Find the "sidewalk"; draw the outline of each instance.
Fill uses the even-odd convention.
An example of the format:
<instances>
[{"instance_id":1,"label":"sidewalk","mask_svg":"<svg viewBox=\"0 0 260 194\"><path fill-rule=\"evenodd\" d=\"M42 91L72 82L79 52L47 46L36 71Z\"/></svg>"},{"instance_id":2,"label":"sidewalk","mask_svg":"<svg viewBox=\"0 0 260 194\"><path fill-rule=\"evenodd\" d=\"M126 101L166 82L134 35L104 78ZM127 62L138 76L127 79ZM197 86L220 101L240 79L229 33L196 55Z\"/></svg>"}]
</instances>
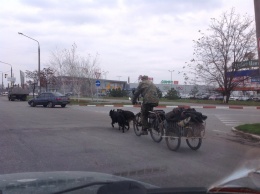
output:
<instances>
[{"instance_id":1,"label":"sidewalk","mask_svg":"<svg viewBox=\"0 0 260 194\"><path fill-rule=\"evenodd\" d=\"M232 131L239 133L243 135L251 136L251 137L259 140L260 142L260 136L258 135L247 133L237 130L235 127L232 127Z\"/></svg>"},{"instance_id":2,"label":"sidewalk","mask_svg":"<svg viewBox=\"0 0 260 194\"><path fill-rule=\"evenodd\" d=\"M157 107L158 108L174 108L179 107L203 109L252 109L250 110L255 109L260 110L260 106L249 106L231 105L221 104L217 105L201 104L192 103L176 102L167 102L161 101ZM96 99L92 100L91 98L79 98L79 99L91 101L97 104L85 105L83 106L87 106L96 107L94 106L100 107L104 106L105 107L140 107L140 105L131 105L131 103L129 100L117 99L105 99L99 98L97 102Z\"/></svg>"}]
</instances>

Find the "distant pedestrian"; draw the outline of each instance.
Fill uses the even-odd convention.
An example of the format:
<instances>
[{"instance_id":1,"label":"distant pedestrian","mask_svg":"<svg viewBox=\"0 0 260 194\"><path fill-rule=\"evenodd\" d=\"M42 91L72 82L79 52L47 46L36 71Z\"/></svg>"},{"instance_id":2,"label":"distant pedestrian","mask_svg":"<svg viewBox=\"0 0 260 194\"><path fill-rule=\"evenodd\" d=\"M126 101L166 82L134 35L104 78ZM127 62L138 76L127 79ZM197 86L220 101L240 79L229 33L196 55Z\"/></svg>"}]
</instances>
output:
<instances>
[{"instance_id":1,"label":"distant pedestrian","mask_svg":"<svg viewBox=\"0 0 260 194\"><path fill-rule=\"evenodd\" d=\"M223 98L223 103L226 103L227 101L227 96L225 94Z\"/></svg>"}]
</instances>

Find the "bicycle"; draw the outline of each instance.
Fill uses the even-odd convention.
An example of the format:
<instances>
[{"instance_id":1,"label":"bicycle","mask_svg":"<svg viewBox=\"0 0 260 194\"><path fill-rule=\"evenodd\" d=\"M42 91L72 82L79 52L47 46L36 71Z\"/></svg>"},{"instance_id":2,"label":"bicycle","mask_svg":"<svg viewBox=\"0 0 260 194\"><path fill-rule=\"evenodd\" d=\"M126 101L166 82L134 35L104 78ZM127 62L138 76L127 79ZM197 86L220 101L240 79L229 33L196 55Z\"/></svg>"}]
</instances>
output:
<instances>
[{"instance_id":1,"label":"bicycle","mask_svg":"<svg viewBox=\"0 0 260 194\"><path fill-rule=\"evenodd\" d=\"M160 143L163 138L162 139L161 127L163 127L163 125L162 124L165 118L165 112L162 110L152 110L154 111L149 111L148 120L149 126L150 126L148 130L150 133L151 137L155 142ZM135 120L133 124L135 134L138 136L141 136L142 132L141 111L135 115Z\"/></svg>"},{"instance_id":2,"label":"bicycle","mask_svg":"<svg viewBox=\"0 0 260 194\"><path fill-rule=\"evenodd\" d=\"M149 131L152 138L157 143L161 142L163 138L165 138L166 144L169 150L173 151L177 151L181 144L181 138L185 138L188 146L193 150L198 150L201 146L202 142L202 138L203 138L205 134L205 130L206 122L201 123L197 123L190 121L190 117L183 120L179 122L166 121L165 116L165 111L161 110L148 111L150 113L148 117L150 126ZM141 136L142 131L141 112L136 114L134 125L134 131L137 136Z\"/></svg>"}]
</instances>

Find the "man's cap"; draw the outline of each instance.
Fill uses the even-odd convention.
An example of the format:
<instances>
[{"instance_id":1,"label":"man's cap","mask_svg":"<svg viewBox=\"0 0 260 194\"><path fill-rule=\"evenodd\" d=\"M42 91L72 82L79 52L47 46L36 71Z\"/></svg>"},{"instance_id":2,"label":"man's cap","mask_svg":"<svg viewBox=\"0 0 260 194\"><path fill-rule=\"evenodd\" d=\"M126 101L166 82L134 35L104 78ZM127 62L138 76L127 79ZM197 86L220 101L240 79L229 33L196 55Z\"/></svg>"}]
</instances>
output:
<instances>
[{"instance_id":1,"label":"man's cap","mask_svg":"<svg viewBox=\"0 0 260 194\"><path fill-rule=\"evenodd\" d=\"M148 76L147 75L143 75L141 78L141 80L148 80Z\"/></svg>"}]
</instances>

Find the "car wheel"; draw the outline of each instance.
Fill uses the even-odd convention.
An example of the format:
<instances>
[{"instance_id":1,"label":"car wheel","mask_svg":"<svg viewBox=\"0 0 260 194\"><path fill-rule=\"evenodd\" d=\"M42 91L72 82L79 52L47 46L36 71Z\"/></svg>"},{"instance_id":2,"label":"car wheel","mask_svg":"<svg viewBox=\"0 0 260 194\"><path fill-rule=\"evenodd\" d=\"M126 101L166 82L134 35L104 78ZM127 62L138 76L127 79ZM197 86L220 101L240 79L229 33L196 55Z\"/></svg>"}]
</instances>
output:
<instances>
[{"instance_id":1,"label":"car wheel","mask_svg":"<svg viewBox=\"0 0 260 194\"><path fill-rule=\"evenodd\" d=\"M61 105L61 107L63 108L67 105L65 104Z\"/></svg>"},{"instance_id":2,"label":"car wheel","mask_svg":"<svg viewBox=\"0 0 260 194\"><path fill-rule=\"evenodd\" d=\"M30 104L31 107L35 107L36 106L35 102L32 101Z\"/></svg>"},{"instance_id":3,"label":"car wheel","mask_svg":"<svg viewBox=\"0 0 260 194\"><path fill-rule=\"evenodd\" d=\"M53 108L54 106L52 102L48 102L47 107L49 108Z\"/></svg>"},{"instance_id":4,"label":"car wheel","mask_svg":"<svg viewBox=\"0 0 260 194\"><path fill-rule=\"evenodd\" d=\"M43 104L43 107L47 107L46 103L44 106Z\"/></svg>"}]
</instances>

